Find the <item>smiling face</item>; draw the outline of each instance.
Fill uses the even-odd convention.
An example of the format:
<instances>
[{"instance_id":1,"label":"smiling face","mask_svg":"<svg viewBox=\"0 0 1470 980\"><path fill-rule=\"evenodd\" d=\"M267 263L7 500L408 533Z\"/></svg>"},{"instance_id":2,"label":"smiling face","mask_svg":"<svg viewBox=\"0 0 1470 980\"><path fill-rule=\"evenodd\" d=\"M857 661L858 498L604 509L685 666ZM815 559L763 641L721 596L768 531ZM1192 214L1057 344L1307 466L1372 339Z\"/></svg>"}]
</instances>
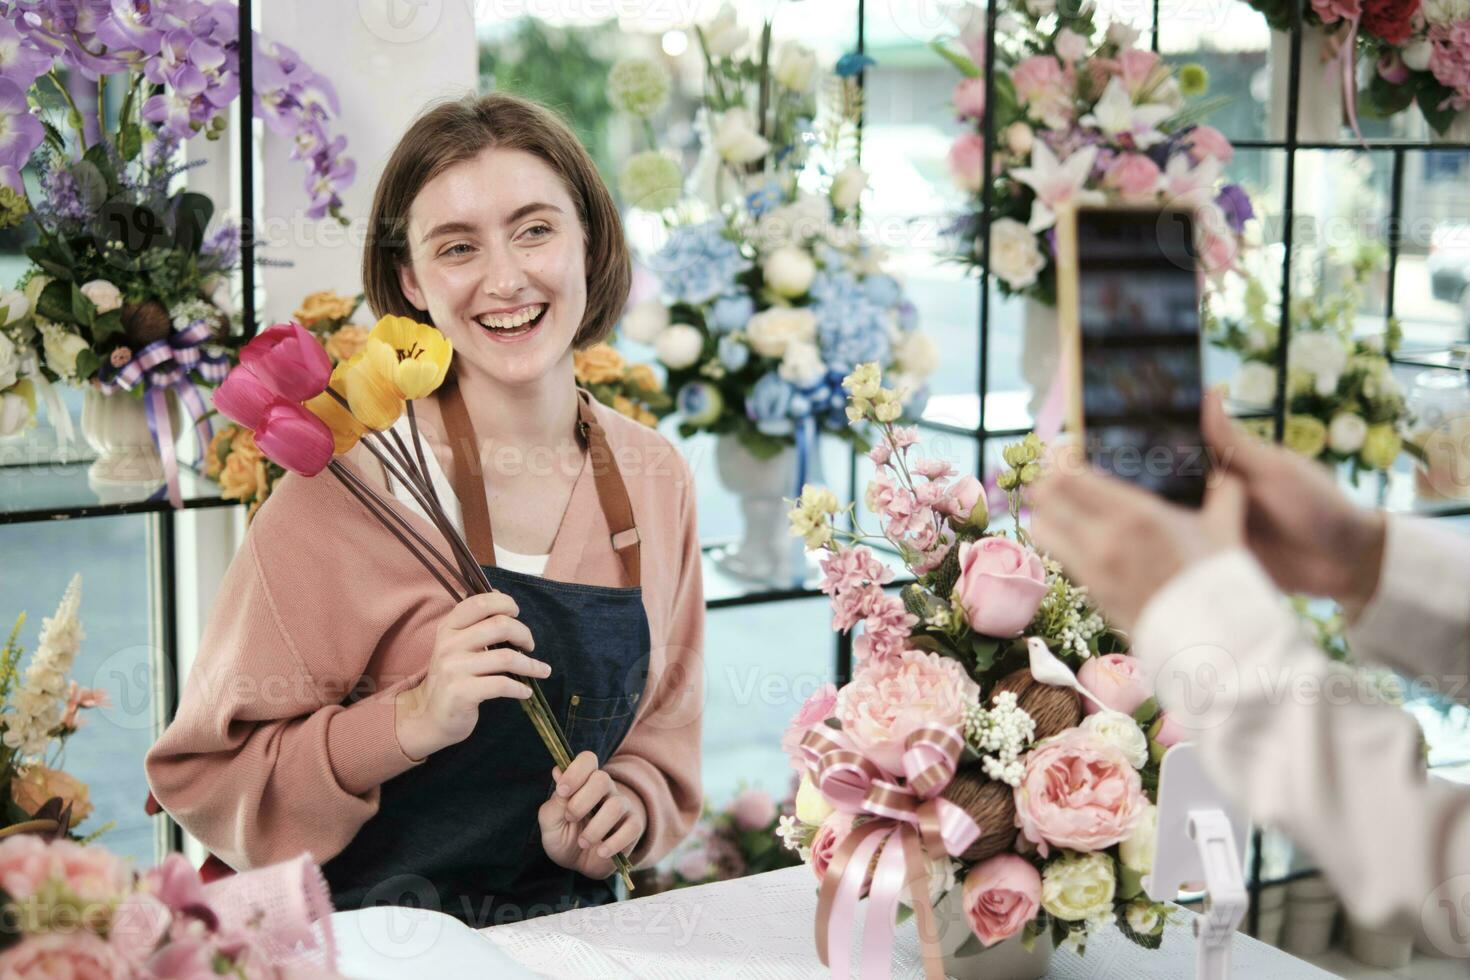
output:
<instances>
[{"instance_id":1,"label":"smiling face","mask_svg":"<svg viewBox=\"0 0 1470 980\"><path fill-rule=\"evenodd\" d=\"M539 157L521 150L491 147L446 169L423 186L411 204L407 229L409 262L397 269L403 294L416 308L427 311L434 325L452 341L456 357L505 386L532 384L561 367L570 376L572 342L584 319L587 302L586 237L571 196L558 174Z\"/></svg>"}]
</instances>

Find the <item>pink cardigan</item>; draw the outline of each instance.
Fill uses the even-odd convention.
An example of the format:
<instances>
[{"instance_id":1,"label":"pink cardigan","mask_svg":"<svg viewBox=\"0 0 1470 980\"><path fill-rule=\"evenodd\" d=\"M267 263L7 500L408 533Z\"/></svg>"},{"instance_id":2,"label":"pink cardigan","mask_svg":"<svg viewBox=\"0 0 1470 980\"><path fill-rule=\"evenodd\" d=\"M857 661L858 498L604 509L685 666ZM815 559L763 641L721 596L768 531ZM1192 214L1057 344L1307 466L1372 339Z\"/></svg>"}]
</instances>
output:
<instances>
[{"instance_id":1,"label":"pink cardigan","mask_svg":"<svg viewBox=\"0 0 1470 980\"><path fill-rule=\"evenodd\" d=\"M310 479L288 474L256 517L225 577L174 719L145 758L148 782L160 805L210 850L238 870L264 865L308 851L321 863L340 852L378 808L380 784L414 766L395 736L393 695L424 678L438 620L454 605L445 591L330 473ZM648 813L648 829L631 854L636 866L654 863L688 833L701 810L700 747L704 605L692 475L682 457L663 436L599 404L595 407L626 483L642 541L642 586L652 645L648 685L633 728L604 769L640 797ZM548 578L603 586L624 586L588 464L575 484L545 573ZM427 522L400 506L424 536L448 553L448 547ZM361 699L343 704L354 690Z\"/></svg>"}]
</instances>

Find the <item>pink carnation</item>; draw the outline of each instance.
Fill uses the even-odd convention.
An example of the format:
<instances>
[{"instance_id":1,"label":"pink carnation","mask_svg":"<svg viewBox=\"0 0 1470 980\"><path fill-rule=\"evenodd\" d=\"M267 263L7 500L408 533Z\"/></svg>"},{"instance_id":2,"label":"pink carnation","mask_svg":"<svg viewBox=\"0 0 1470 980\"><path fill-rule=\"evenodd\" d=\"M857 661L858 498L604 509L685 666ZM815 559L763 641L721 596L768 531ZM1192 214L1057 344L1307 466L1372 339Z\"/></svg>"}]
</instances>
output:
<instances>
[{"instance_id":1,"label":"pink carnation","mask_svg":"<svg viewBox=\"0 0 1470 980\"><path fill-rule=\"evenodd\" d=\"M837 700L837 691L835 685L828 683L818 688L803 704L788 726L781 740L781 747L786 753L796 774L801 775L807 771L806 759L800 748L801 739L812 727L822 724L833 716Z\"/></svg>"},{"instance_id":2,"label":"pink carnation","mask_svg":"<svg viewBox=\"0 0 1470 980\"><path fill-rule=\"evenodd\" d=\"M0 955L0 976L44 980L121 980L132 975L129 964L99 936L86 930L75 929L28 936Z\"/></svg>"},{"instance_id":3,"label":"pink carnation","mask_svg":"<svg viewBox=\"0 0 1470 980\"><path fill-rule=\"evenodd\" d=\"M893 570L879 561L871 550L863 545L829 552L819 561L824 575L819 587L824 594L831 596L864 588L874 584L881 585L890 582L894 575Z\"/></svg>"},{"instance_id":4,"label":"pink carnation","mask_svg":"<svg viewBox=\"0 0 1470 980\"><path fill-rule=\"evenodd\" d=\"M991 857L971 868L963 883L963 908L972 932L988 947L1020 933L1026 924L1036 918L1040 903L1041 875L1032 864L1016 854L1003 853Z\"/></svg>"},{"instance_id":5,"label":"pink carnation","mask_svg":"<svg viewBox=\"0 0 1470 980\"><path fill-rule=\"evenodd\" d=\"M1436 80L1454 92L1448 101L1456 111L1470 106L1470 19L1447 25L1435 25L1430 28L1428 37L1432 45L1429 67Z\"/></svg>"},{"instance_id":6,"label":"pink carnation","mask_svg":"<svg viewBox=\"0 0 1470 980\"><path fill-rule=\"evenodd\" d=\"M891 456L891 449L886 441L880 441L872 447L868 453L868 457L875 465L880 467L887 464Z\"/></svg>"},{"instance_id":7,"label":"pink carnation","mask_svg":"<svg viewBox=\"0 0 1470 980\"><path fill-rule=\"evenodd\" d=\"M853 589L839 593L832 598L831 603L833 612L832 629L839 632L846 632L867 617L876 598L883 593L877 585L865 588Z\"/></svg>"},{"instance_id":8,"label":"pink carnation","mask_svg":"<svg viewBox=\"0 0 1470 980\"><path fill-rule=\"evenodd\" d=\"M1050 845L1083 852L1099 851L1129 837L1148 808L1138 773L1120 750L1079 729L1071 729L1041 742L1026 758L1024 776L1014 791L1017 827L1047 857Z\"/></svg>"},{"instance_id":9,"label":"pink carnation","mask_svg":"<svg viewBox=\"0 0 1470 980\"><path fill-rule=\"evenodd\" d=\"M1151 695L1151 688L1136 658L1125 654L1107 654L1088 658L1078 671L1078 680L1110 709L1131 716ZM1097 704L1090 699L1083 697L1084 713L1093 714L1100 710Z\"/></svg>"},{"instance_id":10,"label":"pink carnation","mask_svg":"<svg viewBox=\"0 0 1470 980\"><path fill-rule=\"evenodd\" d=\"M961 725L966 711L978 703L980 689L957 660L939 654L909 649L889 658L868 660L839 693L836 714L844 731L878 764L894 774L900 773L904 738L915 729L927 725Z\"/></svg>"},{"instance_id":11,"label":"pink carnation","mask_svg":"<svg viewBox=\"0 0 1470 980\"><path fill-rule=\"evenodd\" d=\"M919 475L923 476L930 480L938 480L953 475L955 471L952 464L945 460L930 458L920 458L913 465L913 471Z\"/></svg>"},{"instance_id":12,"label":"pink carnation","mask_svg":"<svg viewBox=\"0 0 1470 980\"><path fill-rule=\"evenodd\" d=\"M901 599L894 595L880 594L873 598L868 615L864 621L864 632L856 637L853 650L854 656L860 660L876 660L894 657L904 650L912 628L918 621L917 617L907 611Z\"/></svg>"}]
</instances>

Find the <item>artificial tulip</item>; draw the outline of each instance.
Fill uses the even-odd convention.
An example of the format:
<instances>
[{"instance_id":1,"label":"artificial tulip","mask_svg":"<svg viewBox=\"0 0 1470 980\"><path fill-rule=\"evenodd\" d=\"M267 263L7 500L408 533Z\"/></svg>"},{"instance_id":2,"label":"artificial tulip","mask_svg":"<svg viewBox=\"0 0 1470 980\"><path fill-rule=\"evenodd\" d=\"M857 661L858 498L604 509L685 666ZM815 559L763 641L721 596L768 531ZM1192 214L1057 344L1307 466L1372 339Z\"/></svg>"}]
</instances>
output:
<instances>
[{"instance_id":1,"label":"artificial tulip","mask_svg":"<svg viewBox=\"0 0 1470 980\"><path fill-rule=\"evenodd\" d=\"M274 389L263 382L248 366L240 365L232 369L213 393L213 405L223 415L245 428L253 431L259 428L270 408L285 401Z\"/></svg>"},{"instance_id":2,"label":"artificial tulip","mask_svg":"<svg viewBox=\"0 0 1470 980\"><path fill-rule=\"evenodd\" d=\"M245 345L240 354L241 364L251 370L265 385L290 402L301 403L319 394L325 389L331 374L331 361L322 344L305 328L293 321L271 326Z\"/></svg>"},{"instance_id":3,"label":"artificial tulip","mask_svg":"<svg viewBox=\"0 0 1470 980\"><path fill-rule=\"evenodd\" d=\"M435 328L404 317L390 315L380 319L369 335L369 346L378 341L388 346L394 353L392 376L403 397L409 399L424 397L439 387L447 372L452 356L452 344Z\"/></svg>"},{"instance_id":4,"label":"artificial tulip","mask_svg":"<svg viewBox=\"0 0 1470 980\"><path fill-rule=\"evenodd\" d=\"M392 427L404 410L404 400L391 374L394 364L380 356L373 358L373 343L370 339L367 349L347 360L343 374L343 384L351 412L367 428L381 431ZM388 359L396 356L390 348L380 342L378 346L386 348Z\"/></svg>"},{"instance_id":5,"label":"artificial tulip","mask_svg":"<svg viewBox=\"0 0 1470 980\"><path fill-rule=\"evenodd\" d=\"M345 391L346 361L334 368L328 390L306 402L304 406L326 425L333 435L334 455L340 455L352 449L368 429L333 395L333 391L340 393Z\"/></svg>"},{"instance_id":6,"label":"artificial tulip","mask_svg":"<svg viewBox=\"0 0 1470 980\"><path fill-rule=\"evenodd\" d=\"M266 456L286 469L307 477L314 476L327 466L333 456L334 436L324 422L301 405L280 401L269 409L262 424L254 433L256 445Z\"/></svg>"}]
</instances>

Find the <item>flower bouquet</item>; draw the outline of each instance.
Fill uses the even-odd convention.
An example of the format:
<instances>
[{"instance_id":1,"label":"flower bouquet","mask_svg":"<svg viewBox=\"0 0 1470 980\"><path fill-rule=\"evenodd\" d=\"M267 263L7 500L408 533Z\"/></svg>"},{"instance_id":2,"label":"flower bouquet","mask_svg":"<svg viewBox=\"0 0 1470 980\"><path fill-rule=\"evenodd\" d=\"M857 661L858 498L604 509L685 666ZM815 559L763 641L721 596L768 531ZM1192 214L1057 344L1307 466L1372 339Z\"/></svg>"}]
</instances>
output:
<instances>
[{"instance_id":1,"label":"flower bouquet","mask_svg":"<svg viewBox=\"0 0 1470 980\"><path fill-rule=\"evenodd\" d=\"M307 478L328 470L428 571L456 604L471 595L494 591L479 563L439 502L418 430L413 401L435 392L447 377L453 352L451 342L437 329L402 317L385 316L371 329L361 350L334 366L326 349L309 330L294 321L273 325L241 348L240 361L214 393L218 411L249 433L258 452L281 467ZM391 502L338 458L361 444L412 497L451 548L448 556L423 536ZM534 678L518 677L532 692L531 698L519 702L558 766L565 770L573 759L566 736ZM631 890L631 865L622 853L612 856L620 875ZM406 415L409 438L405 439L394 427Z\"/></svg>"},{"instance_id":2,"label":"flower bouquet","mask_svg":"<svg viewBox=\"0 0 1470 980\"><path fill-rule=\"evenodd\" d=\"M662 891L721 881L790 867L801 863L798 856L782 846L775 835L782 811L791 809L791 800L779 806L769 792L756 788L742 789L721 810L715 811L706 803L700 821L668 859L669 868L658 872L652 890Z\"/></svg>"},{"instance_id":3,"label":"flower bouquet","mask_svg":"<svg viewBox=\"0 0 1470 980\"><path fill-rule=\"evenodd\" d=\"M831 491L808 486L790 514L794 532L822 553L822 591L831 597L834 630L862 628L853 645L856 668L848 685L819 693L801 709L783 742L805 774L794 817L782 820L781 837L807 860L820 883L817 949L836 976L847 976L847 946L860 897L868 897L865 961L886 963L900 894L906 889L932 976L936 976L934 902L957 909L971 935L952 952L959 957L1014 937L1028 947L1040 936L1081 946L1093 930L1112 923L1142 947L1160 944L1167 910L1142 893L1140 877L1151 869L1159 758L1177 733L1162 718L1138 667L1086 596L1032 546L1021 517L1023 488L1039 476L1041 443L1034 435L1006 449L1000 485L1007 492L1014 528L991 530L983 488L973 476L956 477L948 462L919 455L916 431L884 422L872 409L888 397L875 365L864 365L845 380L851 418L879 423L883 439L869 453L879 471L867 488L866 502L881 522L881 535L842 530ZM886 540L916 579L895 594L883 590L894 575L861 540Z\"/></svg>"},{"instance_id":4,"label":"flower bouquet","mask_svg":"<svg viewBox=\"0 0 1470 980\"><path fill-rule=\"evenodd\" d=\"M1354 329L1367 277L1384 262L1381 245L1361 246L1350 259L1348 280L1331 288L1318 286L1311 295L1299 295L1291 301L1291 334L1287 354L1285 445L1302 455L1330 464L1348 463L1354 485L1361 471L1390 470L1402 450L1417 454L1417 447L1404 439L1412 420L1404 393L1393 373L1391 359L1401 336L1398 320L1391 319L1384 334L1356 338ZM1219 296L1206 306L1205 331L1215 345L1239 355L1242 365L1229 387L1231 398L1246 410L1269 411L1276 401L1278 380L1276 362L1279 327L1271 313L1276 307L1260 279L1247 277L1240 298ZM1256 426L1270 426L1269 421L1257 421Z\"/></svg>"},{"instance_id":5,"label":"flower bouquet","mask_svg":"<svg viewBox=\"0 0 1470 980\"><path fill-rule=\"evenodd\" d=\"M40 372L36 358L22 335L21 322L29 305L19 291L12 290L0 295L4 310L0 315L0 438L19 435L35 424L38 391L51 392L46 380Z\"/></svg>"},{"instance_id":6,"label":"flower bouquet","mask_svg":"<svg viewBox=\"0 0 1470 980\"><path fill-rule=\"evenodd\" d=\"M587 389L596 399L621 414L649 427L656 427L660 419L672 411L673 403L653 369L647 364L629 364L615 348L605 343L601 343L573 352L575 382Z\"/></svg>"},{"instance_id":7,"label":"flower bouquet","mask_svg":"<svg viewBox=\"0 0 1470 980\"><path fill-rule=\"evenodd\" d=\"M712 22L696 29L705 68L705 85L696 125L702 137L702 154L685 197L679 163L653 146L629 159L619 185L625 202L657 218L667 239L647 263L660 280L661 296L633 306L619 327L622 338L651 346L665 368L685 437L701 430L732 437L752 456L763 461L794 445L803 464L822 430L861 443L861 434L845 424L840 379L858 363L875 360L905 384L901 408L912 414L923 409L923 379L935 368L938 354L932 341L916 328L916 313L897 279L885 271L882 251L859 231L856 214L868 176L856 164L856 134L862 101L857 75L870 60L850 54L840 61L834 76L821 81L814 52L793 41L773 51L769 21L753 45L727 4ZM654 61L615 64L608 82L613 105L646 122L667 100L669 78Z\"/></svg>"},{"instance_id":8,"label":"flower bouquet","mask_svg":"<svg viewBox=\"0 0 1470 980\"><path fill-rule=\"evenodd\" d=\"M308 855L206 886L182 854L171 854L156 868L139 874L105 849L64 840L47 841L34 834L19 834L0 841L0 874L5 884L0 899L6 925L0 932L0 974L9 977L164 978L231 976L246 978L337 977L329 915L332 910L325 883Z\"/></svg>"},{"instance_id":9,"label":"flower bouquet","mask_svg":"<svg viewBox=\"0 0 1470 980\"><path fill-rule=\"evenodd\" d=\"M0 797L5 801L0 837L31 830L65 837L93 811L86 784L61 770L65 743L83 724L81 711L108 705L104 691L80 688L76 681L67 679L85 635L78 619L82 577L76 574L70 582L54 616L44 619L38 645L23 675L18 671L23 650L16 640L27 616L21 612L0 652L0 785ZM88 836L88 841L105 831L105 827Z\"/></svg>"}]
</instances>

